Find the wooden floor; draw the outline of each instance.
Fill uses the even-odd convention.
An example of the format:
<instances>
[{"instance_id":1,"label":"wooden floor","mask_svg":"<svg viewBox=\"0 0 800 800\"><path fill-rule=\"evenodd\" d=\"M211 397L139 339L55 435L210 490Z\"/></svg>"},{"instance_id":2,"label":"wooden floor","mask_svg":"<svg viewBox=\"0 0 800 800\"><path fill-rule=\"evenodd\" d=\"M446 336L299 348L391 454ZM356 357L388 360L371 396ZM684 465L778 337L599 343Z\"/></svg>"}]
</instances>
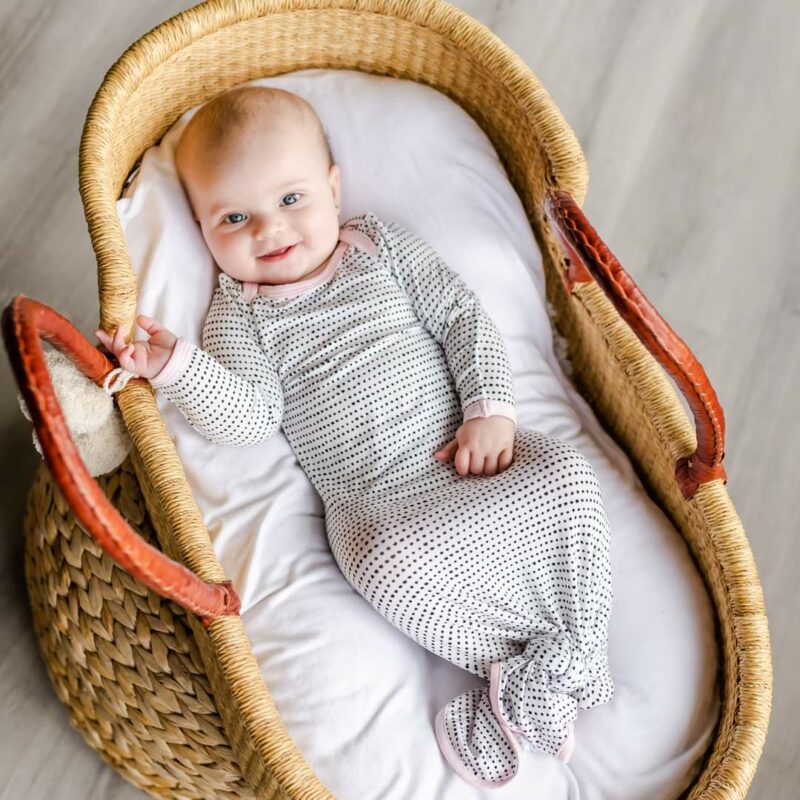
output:
<instances>
[{"instance_id":1,"label":"wooden floor","mask_svg":"<svg viewBox=\"0 0 800 800\"><path fill-rule=\"evenodd\" d=\"M592 179L584 211L636 282L703 363L725 410L727 427L726 465L729 490L750 539L766 594L774 659L774 704L768 740L749 797L764 800L797 798L800 784L800 682L797 678L800 583L798 579L798 467L792 464L800 433L800 235L800 4L792 0L679 0L667 3L660 0L466 0L456 4L492 29L531 66L575 130L587 156ZM95 266L78 192L78 145L87 108L106 71L129 44L164 19L192 4L175 0L1 0L0 19L0 304L21 292L54 306L89 336L98 322ZM0 642L0 743L0 800L144 797L99 759L68 724L66 711L54 695L38 653L25 596L21 530L24 498L38 457L31 444L29 425L19 413L7 357L0 357L0 497L5 511L0 527Z\"/></svg>"}]
</instances>

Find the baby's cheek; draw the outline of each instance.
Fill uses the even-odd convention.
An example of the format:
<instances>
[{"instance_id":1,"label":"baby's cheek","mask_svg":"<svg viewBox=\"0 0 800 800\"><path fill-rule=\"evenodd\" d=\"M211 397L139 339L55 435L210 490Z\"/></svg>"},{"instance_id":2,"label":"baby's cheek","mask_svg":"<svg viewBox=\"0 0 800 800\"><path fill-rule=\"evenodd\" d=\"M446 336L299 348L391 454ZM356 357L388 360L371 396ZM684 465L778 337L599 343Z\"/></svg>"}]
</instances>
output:
<instances>
[{"instance_id":1,"label":"baby's cheek","mask_svg":"<svg viewBox=\"0 0 800 800\"><path fill-rule=\"evenodd\" d=\"M215 255L215 259L220 266L229 265L234 265L242 259L244 251L241 242L230 241L221 237L217 241L211 251Z\"/></svg>"}]
</instances>

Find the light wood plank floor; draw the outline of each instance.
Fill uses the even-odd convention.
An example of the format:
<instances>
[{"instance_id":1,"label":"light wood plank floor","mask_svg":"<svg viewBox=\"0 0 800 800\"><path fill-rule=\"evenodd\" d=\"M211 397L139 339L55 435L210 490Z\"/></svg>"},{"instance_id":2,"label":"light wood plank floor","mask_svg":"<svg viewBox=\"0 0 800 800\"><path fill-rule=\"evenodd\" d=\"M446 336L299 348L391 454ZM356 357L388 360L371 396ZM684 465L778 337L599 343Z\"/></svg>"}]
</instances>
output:
<instances>
[{"instance_id":1,"label":"light wood plank floor","mask_svg":"<svg viewBox=\"0 0 800 800\"><path fill-rule=\"evenodd\" d=\"M800 656L797 498L800 484L791 461L800 428L795 406L800 388L800 102L800 5L792 0L726 1L592 0L465 0L456 4L488 26L532 67L575 130L588 158L592 180L584 211L638 284L704 364L726 412L728 486L751 542L765 590L774 655L775 697L769 737L749 797L766 800L796 797L800 780L797 661ZM53 305L89 336L97 323L96 276L77 185L78 144L87 108L105 72L129 44L164 19L192 4L178 0L1 0L0 11L0 301L4 306L13 294L23 293ZM38 457L31 445L29 427L18 410L7 357L0 358L0 499L4 511L0 535L0 597L5 610L0 619L0 691L6 699L0 712L0 800L144 797L105 765L68 725L66 711L52 692L33 637L22 572L23 501Z\"/></svg>"}]
</instances>

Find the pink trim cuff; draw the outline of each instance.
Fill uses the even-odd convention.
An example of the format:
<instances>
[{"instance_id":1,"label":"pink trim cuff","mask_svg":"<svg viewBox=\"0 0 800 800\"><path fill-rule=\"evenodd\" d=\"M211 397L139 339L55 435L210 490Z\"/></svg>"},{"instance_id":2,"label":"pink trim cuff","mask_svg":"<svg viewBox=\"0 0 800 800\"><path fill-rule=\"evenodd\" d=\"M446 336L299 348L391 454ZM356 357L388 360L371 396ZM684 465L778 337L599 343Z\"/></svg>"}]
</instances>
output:
<instances>
[{"instance_id":1,"label":"pink trim cuff","mask_svg":"<svg viewBox=\"0 0 800 800\"><path fill-rule=\"evenodd\" d=\"M156 388L172 383L180 377L187 367L194 346L187 340L182 337L179 337L173 348L173 352L164 366L156 375L149 379L150 385Z\"/></svg>"},{"instance_id":2,"label":"pink trim cuff","mask_svg":"<svg viewBox=\"0 0 800 800\"><path fill-rule=\"evenodd\" d=\"M479 400L472 403L464 410L463 417L464 422L475 417L504 416L511 419L516 425L517 421L515 406L511 404L500 401L490 400Z\"/></svg>"}]
</instances>

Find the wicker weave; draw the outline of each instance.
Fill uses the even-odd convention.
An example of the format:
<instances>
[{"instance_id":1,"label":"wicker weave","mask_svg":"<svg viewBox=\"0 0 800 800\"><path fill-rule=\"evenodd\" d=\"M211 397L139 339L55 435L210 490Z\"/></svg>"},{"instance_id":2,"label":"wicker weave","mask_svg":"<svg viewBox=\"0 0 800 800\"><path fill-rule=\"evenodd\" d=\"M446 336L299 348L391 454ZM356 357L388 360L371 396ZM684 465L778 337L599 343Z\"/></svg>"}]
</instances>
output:
<instances>
[{"instance_id":1,"label":"wicker weave","mask_svg":"<svg viewBox=\"0 0 800 800\"><path fill-rule=\"evenodd\" d=\"M131 781L162 797L197 797L196 786L204 786L204 796L219 798L253 797L240 772L217 711L201 655L183 609L142 586L111 560L78 524L44 462L38 468L27 500L25 566L34 626L57 695L69 708L70 722L109 764ZM102 489L140 535L155 545L156 537L129 457L117 471L98 479Z\"/></svg>"},{"instance_id":2,"label":"wicker weave","mask_svg":"<svg viewBox=\"0 0 800 800\"><path fill-rule=\"evenodd\" d=\"M701 773L685 796L704 800L745 797L763 747L771 704L771 658L763 596L751 550L723 482L706 483L688 502L676 487L674 462L695 449L695 432L666 375L595 284L581 284L568 296L559 278L563 258L548 230L541 204L547 186L564 189L582 205L589 180L584 157L571 129L528 67L483 25L439 0L229 0L212 0L165 22L133 44L107 74L88 112L80 153L80 191L97 260L101 325L109 330L121 322L133 330L137 285L115 204L131 167L186 109L237 83L306 68L352 69L418 81L439 90L461 105L488 134L522 202L543 255L548 298L556 310L555 327L568 340L576 384L604 425L629 456L645 486L688 543L715 607L721 653L722 718ZM40 468L31 492L26 520L26 572L40 646L57 693L70 710L71 722L108 763L149 794L165 797L331 798L288 734L265 685L239 617L222 617L205 629L197 620L129 579L81 532L45 467ZM129 385L117 397L135 447L130 459L101 483L133 525L145 535L154 527L163 550L209 581L226 581L150 387Z\"/></svg>"}]
</instances>

